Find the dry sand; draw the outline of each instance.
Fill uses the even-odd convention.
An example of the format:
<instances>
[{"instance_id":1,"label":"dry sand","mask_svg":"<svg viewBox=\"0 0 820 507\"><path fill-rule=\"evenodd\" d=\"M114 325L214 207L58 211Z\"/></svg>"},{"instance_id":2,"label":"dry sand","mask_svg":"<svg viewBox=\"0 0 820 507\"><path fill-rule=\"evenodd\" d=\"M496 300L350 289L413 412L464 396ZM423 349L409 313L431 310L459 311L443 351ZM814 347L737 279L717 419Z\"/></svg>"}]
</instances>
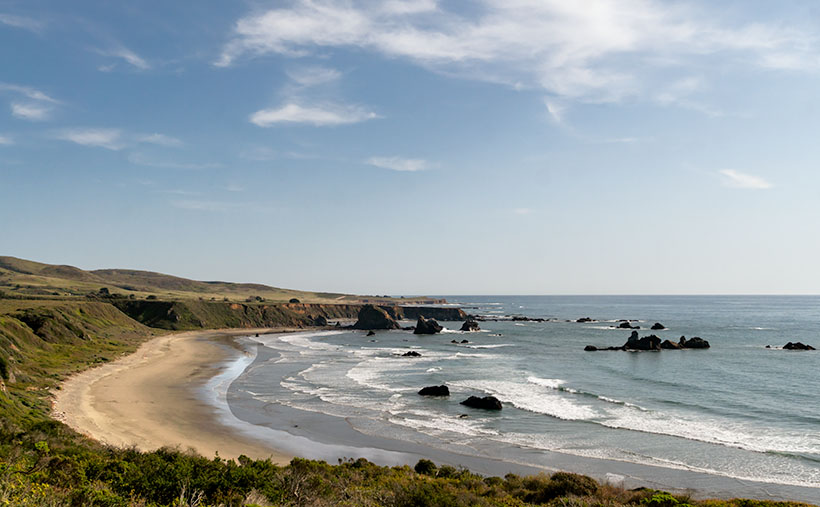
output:
<instances>
[{"instance_id":1,"label":"dry sand","mask_svg":"<svg viewBox=\"0 0 820 507\"><path fill-rule=\"evenodd\" d=\"M269 458L280 464L288 463L291 457L253 439L246 438L218 422L215 409L201 399L197 391L211 378L219 373L219 365L230 357L230 352L225 347L229 336L280 331L265 329L246 329L242 330L211 330L169 334L147 341L134 353L107 364L75 375L62 384L61 389L56 390L51 414L77 431L101 442L118 447L135 447L146 452L165 446L186 450L191 449L211 459L217 451L222 458L236 458L243 454L252 458Z\"/></svg>"}]
</instances>

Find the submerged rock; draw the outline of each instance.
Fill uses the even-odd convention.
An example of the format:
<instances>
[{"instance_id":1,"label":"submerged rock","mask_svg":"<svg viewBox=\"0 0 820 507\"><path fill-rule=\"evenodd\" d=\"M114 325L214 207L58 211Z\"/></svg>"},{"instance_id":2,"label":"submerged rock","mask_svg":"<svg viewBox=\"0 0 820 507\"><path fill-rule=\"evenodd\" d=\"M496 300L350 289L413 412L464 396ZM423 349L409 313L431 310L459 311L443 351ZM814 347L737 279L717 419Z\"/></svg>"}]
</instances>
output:
<instances>
[{"instance_id":1,"label":"submerged rock","mask_svg":"<svg viewBox=\"0 0 820 507\"><path fill-rule=\"evenodd\" d=\"M422 388L418 393L419 395L426 396L450 396L449 388L445 385L439 386L430 386Z\"/></svg>"},{"instance_id":2,"label":"submerged rock","mask_svg":"<svg viewBox=\"0 0 820 507\"><path fill-rule=\"evenodd\" d=\"M583 317L576 320L576 323L584 323L595 322L589 317Z\"/></svg>"},{"instance_id":3,"label":"submerged rock","mask_svg":"<svg viewBox=\"0 0 820 507\"><path fill-rule=\"evenodd\" d=\"M481 329L480 328L477 322L473 320L467 320L462 325L460 330L470 332L474 331L478 331Z\"/></svg>"},{"instance_id":4,"label":"submerged rock","mask_svg":"<svg viewBox=\"0 0 820 507\"><path fill-rule=\"evenodd\" d=\"M397 329L401 326L383 309L370 304L362 306L358 314L358 321L353 325L354 329Z\"/></svg>"},{"instance_id":5,"label":"submerged rock","mask_svg":"<svg viewBox=\"0 0 820 507\"><path fill-rule=\"evenodd\" d=\"M414 351L410 351L403 354L402 353L402 357L423 357L421 356L423 355L418 352Z\"/></svg>"},{"instance_id":6,"label":"submerged rock","mask_svg":"<svg viewBox=\"0 0 820 507\"><path fill-rule=\"evenodd\" d=\"M501 402L493 396L486 396L482 398L475 396L470 396L469 398L459 403L472 408L491 410L501 410L502 406Z\"/></svg>"},{"instance_id":7,"label":"submerged rock","mask_svg":"<svg viewBox=\"0 0 820 507\"><path fill-rule=\"evenodd\" d=\"M440 333L444 328L434 319L426 319L422 316L419 316L414 332L414 334L433 334Z\"/></svg>"},{"instance_id":8,"label":"submerged rock","mask_svg":"<svg viewBox=\"0 0 820 507\"><path fill-rule=\"evenodd\" d=\"M782 349L789 350L816 350L815 348L809 345L798 342L795 343L789 342Z\"/></svg>"}]
</instances>

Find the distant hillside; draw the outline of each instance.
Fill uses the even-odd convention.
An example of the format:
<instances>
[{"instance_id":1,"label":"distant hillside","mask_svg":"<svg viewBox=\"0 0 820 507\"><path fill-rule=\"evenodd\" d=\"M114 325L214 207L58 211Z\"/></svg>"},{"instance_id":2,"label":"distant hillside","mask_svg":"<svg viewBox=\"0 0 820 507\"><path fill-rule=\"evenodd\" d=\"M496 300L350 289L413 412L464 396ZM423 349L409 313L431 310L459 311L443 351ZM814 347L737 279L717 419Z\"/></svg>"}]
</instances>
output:
<instances>
[{"instance_id":1,"label":"distant hillside","mask_svg":"<svg viewBox=\"0 0 820 507\"><path fill-rule=\"evenodd\" d=\"M6 256L0 256L0 290L8 297L70 298L98 293L102 290L134 299L148 298L166 300L200 299L207 300L286 302L294 298L301 302L324 303L352 303L365 302L386 303L395 302L394 298L333 293L303 291L273 287L261 284L214 281L197 281L155 272L123 269L104 269L89 271L66 265L52 265ZM415 298L401 302L431 302L429 298Z\"/></svg>"}]
</instances>

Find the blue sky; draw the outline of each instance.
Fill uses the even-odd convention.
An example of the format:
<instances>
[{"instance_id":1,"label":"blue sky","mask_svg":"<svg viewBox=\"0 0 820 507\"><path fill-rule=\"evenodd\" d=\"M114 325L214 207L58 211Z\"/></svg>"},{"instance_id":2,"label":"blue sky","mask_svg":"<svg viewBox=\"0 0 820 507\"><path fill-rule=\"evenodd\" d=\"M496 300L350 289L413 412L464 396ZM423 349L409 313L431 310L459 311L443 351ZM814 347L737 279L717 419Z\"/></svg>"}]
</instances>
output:
<instances>
[{"instance_id":1,"label":"blue sky","mask_svg":"<svg viewBox=\"0 0 820 507\"><path fill-rule=\"evenodd\" d=\"M128 267L203 279L261 282L284 287L383 294L597 294L818 293L820 237L820 174L820 7L814 1L504 0L453 2L430 0L349 1L141 2L0 0L0 253L85 268Z\"/></svg>"}]
</instances>

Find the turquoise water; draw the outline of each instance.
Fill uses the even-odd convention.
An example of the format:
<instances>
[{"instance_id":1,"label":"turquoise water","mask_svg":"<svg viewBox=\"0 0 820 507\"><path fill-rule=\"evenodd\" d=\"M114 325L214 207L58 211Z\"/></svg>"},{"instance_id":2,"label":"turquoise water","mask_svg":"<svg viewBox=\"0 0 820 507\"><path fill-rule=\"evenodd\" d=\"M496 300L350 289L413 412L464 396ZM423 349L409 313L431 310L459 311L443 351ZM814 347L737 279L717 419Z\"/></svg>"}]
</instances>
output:
<instances>
[{"instance_id":1,"label":"turquoise water","mask_svg":"<svg viewBox=\"0 0 820 507\"><path fill-rule=\"evenodd\" d=\"M256 337L268 354L234 382L236 388L251 394L261 408L273 404L344 418L359 433L397 439L449 451L539 466L550 466L549 450L581 459L596 458L775 484L820 488L820 352L785 351L778 348L792 340L819 346L820 297L590 297L448 296L469 313L493 317L517 315L558 319L550 322L481 322L481 333L446 332L436 336L418 336L402 331L379 332L373 339L352 331ZM655 352L583 351L584 345L618 346L624 343L630 331L613 328L619 319L638 319L642 335L653 333L664 339L699 336L711 342L712 349ZM499 413L476 411L458 404L469 395L487 393L500 398L505 408ZM415 393L422 386L448 384L452 394L449 399L422 398ZM399 355L411 349L422 353L421 358L404 358ZM648 331L655 321L663 323L669 330ZM568 322L582 317L595 319L589 323ZM461 323L444 323L452 331ZM470 344L451 344L468 338Z\"/></svg>"}]
</instances>

